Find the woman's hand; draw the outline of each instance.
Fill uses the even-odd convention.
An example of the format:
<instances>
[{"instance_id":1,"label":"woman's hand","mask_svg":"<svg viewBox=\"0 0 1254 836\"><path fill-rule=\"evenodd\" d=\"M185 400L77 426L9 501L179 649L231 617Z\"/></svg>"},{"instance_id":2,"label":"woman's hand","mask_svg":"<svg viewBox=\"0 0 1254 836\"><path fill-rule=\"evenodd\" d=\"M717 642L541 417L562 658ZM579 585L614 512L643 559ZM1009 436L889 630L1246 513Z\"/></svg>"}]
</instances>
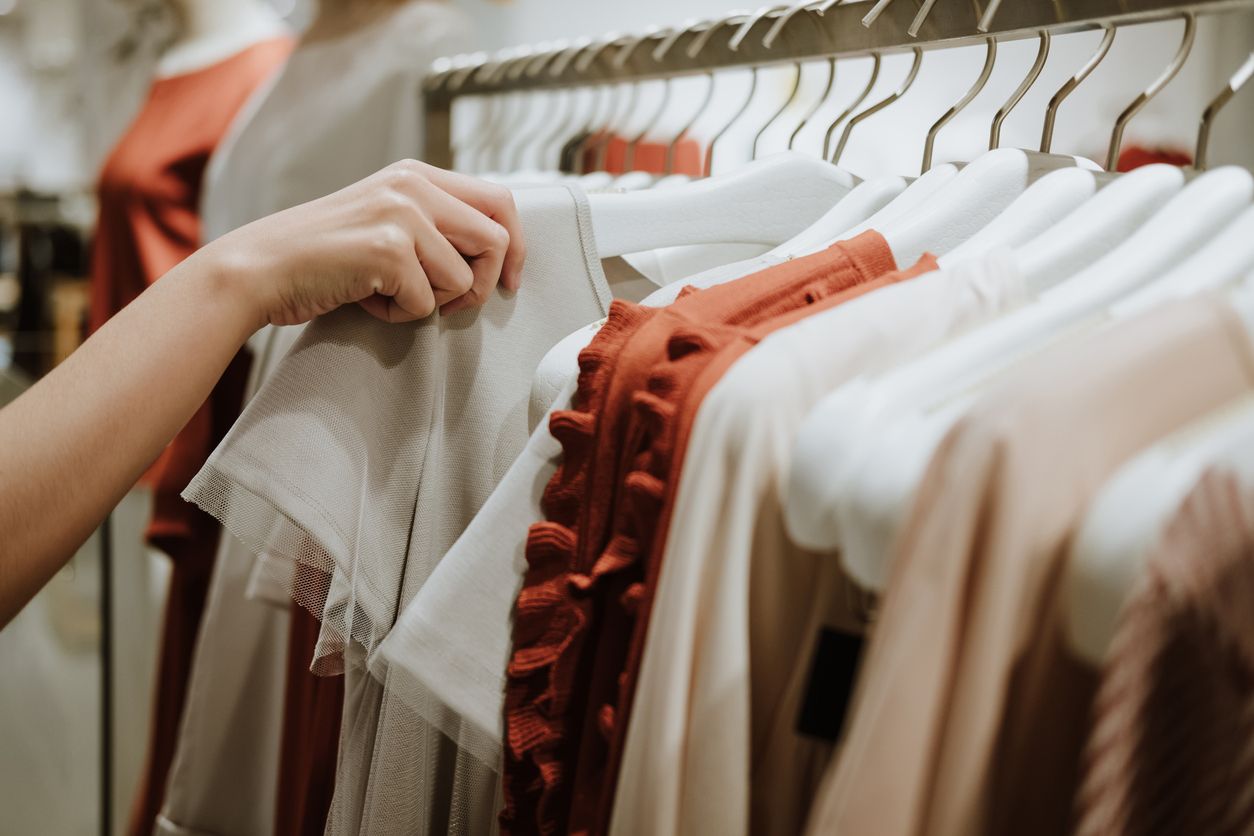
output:
<instances>
[{"instance_id":1,"label":"woman's hand","mask_svg":"<svg viewBox=\"0 0 1254 836\"><path fill-rule=\"evenodd\" d=\"M213 263L218 274L230 278L232 290L250 306L255 326L299 324L348 303L357 303L374 316L389 323L424 319L438 308L445 314L485 302L499 281L507 290L517 290L525 254L516 208L508 189L413 161L402 161L338 192L254 222L218 239L191 257Z\"/></svg>"},{"instance_id":2,"label":"woman's hand","mask_svg":"<svg viewBox=\"0 0 1254 836\"><path fill-rule=\"evenodd\" d=\"M484 302L499 281L509 290L517 289L524 255L516 209L506 189L414 162L403 162L327 197L263 219L218 239L178 265L109 321L59 367L0 412L0 624L1 628L77 549L203 401L246 338L264 324L297 324L347 303L359 303L374 316L389 322L408 321Z\"/></svg>"}]
</instances>

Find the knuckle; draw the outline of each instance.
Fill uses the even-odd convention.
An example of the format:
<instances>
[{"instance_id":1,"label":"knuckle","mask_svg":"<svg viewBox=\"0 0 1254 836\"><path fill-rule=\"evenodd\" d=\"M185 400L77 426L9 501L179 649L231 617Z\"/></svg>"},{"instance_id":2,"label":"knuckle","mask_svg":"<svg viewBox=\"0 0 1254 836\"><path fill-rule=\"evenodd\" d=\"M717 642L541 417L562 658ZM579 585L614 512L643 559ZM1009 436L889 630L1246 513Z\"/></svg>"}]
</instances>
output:
<instances>
[{"instance_id":1,"label":"knuckle","mask_svg":"<svg viewBox=\"0 0 1254 836\"><path fill-rule=\"evenodd\" d=\"M406 256L413 248L412 238L398 224L384 224L379 229L374 239L374 247L376 254L388 261L398 260Z\"/></svg>"},{"instance_id":2,"label":"knuckle","mask_svg":"<svg viewBox=\"0 0 1254 836\"><path fill-rule=\"evenodd\" d=\"M487 234L489 247L494 250L504 251L509 248L511 241L511 237L508 229L499 223L494 222L488 227Z\"/></svg>"},{"instance_id":3,"label":"knuckle","mask_svg":"<svg viewBox=\"0 0 1254 836\"><path fill-rule=\"evenodd\" d=\"M508 213L513 213L516 209L513 193L507 188L499 184L490 184L488 188L488 192L487 196L489 201L498 211Z\"/></svg>"}]
</instances>

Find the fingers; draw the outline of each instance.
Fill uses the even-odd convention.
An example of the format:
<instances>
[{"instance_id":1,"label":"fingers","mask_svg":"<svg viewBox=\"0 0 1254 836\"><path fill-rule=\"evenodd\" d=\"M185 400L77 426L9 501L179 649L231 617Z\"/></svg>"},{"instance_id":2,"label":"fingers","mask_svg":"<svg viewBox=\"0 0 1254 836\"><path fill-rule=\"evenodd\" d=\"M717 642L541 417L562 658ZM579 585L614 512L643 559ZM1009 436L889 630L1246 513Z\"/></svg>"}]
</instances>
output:
<instances>
[{"instance_id":1,"label":"fingers","mask_svg":"<svg viewBox=\"0 0 1254 836\"><path fill-rule=\"evenodd\" d=\"M501 278L503 265L509 244L509 235L505 228L477 210L446 193L436 190L433 196L432 219L436 227L447 239L454 249L467 259L473 276L472 286L463 296L442 308L442 312L448 314L472 305L481 305L487 300Z\"/></svg>"},{"instance_id":2,"label":"fingers","mask_svg":"<svg viewBox=\"0 0 1254 836\"><path fill-rule=\"evenodd\" d=\"M526 256L526 248L520 220L512 195L508 189L479 179L419 163L424 176L434 185L490 218L505 229L508 234L508 244L503 258L501 282L506 289L517 290L520 285L522 271Z\"/></svg>"},{"instance_id":3,"label":"fingers","mask_svg":"<svg viewBox=\"0 0 1254 836\"><path fill-rule=\"evenodd\" d=\"M430 280L417 257L413 255L407 261L401 261L399 269L390 282L377 281L374 285L376 292L358 301L362 308L383 322L394 323L414 321L426 318L434 312L437 306Z\"/></svg>"}]
</instances>

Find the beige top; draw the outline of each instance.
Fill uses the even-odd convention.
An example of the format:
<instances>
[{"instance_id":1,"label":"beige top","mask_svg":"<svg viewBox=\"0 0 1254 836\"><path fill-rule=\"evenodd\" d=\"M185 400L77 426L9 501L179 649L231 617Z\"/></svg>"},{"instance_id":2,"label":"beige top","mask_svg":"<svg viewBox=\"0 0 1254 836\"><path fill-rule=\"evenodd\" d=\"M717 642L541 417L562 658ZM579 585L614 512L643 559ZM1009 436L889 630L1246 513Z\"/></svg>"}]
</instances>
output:
<instances>
[{"instance_id":1,"label":"beige top","mask_svg":"<svg viewBox=\"0 0 1254 836\"><path fill-rule=\"evenodd\" d=\"M943 834L947 835L1066 832L1095 677L1065 653L1057 591L1067 542L1089 502L1113 470L1147 444L1254 388L1254 363L1248 336L1226 303L1207 297L1162 309L1055 347L1012 370L948 434L932 462L895 555L889 587L859 682L845 746L830 770L809 824L812 833Z\"/></svg>"}]
</instances>

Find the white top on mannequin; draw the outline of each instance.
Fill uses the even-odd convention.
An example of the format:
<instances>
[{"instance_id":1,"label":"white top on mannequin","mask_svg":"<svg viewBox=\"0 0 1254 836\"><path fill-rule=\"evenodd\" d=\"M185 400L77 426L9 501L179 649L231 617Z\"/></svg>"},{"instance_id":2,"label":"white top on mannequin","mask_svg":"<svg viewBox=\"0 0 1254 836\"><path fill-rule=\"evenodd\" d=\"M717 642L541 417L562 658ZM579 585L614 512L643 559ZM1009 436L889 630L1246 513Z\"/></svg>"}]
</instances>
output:
<instances>
[{"instance_id":1,"label":"white top on mannequin","mask_svg":"<svg viewBox=\"0 0 1254 836\"><path fill-rule=\"evenodd\" d=\"M286 24L270 6L260 0L171 0L184 24L180 38L159 58L155 76L162 78L180 75L206 68L262 41L291 34Z\"/></svg>"}]
</instances>

